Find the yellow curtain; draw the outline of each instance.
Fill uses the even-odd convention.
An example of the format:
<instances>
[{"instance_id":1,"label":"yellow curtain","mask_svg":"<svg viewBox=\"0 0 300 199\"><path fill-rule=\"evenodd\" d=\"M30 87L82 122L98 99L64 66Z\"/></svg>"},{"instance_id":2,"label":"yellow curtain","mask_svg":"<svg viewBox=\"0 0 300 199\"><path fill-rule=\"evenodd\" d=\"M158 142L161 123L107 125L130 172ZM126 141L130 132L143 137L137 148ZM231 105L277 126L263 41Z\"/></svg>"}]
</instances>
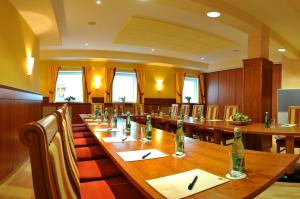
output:
<instances>
[{"instance_id":1,"label":"yellow curtain","mask_svg":"<svg viewBox=\"0 0 300 199\"><path fill-rule=\"evenodd\" d=\"M206 99L205 94L205 87L204 74L200 74L198 75L199 81L199 92L200 90L199 95L199 103L201 104L205 104L206 100L205 97Z\"/></svg>"},{"instance_id":2,"label":"yellow curtain","mask_svg":"<svg viewBox=\"0 0 300 199\"><path fill-rule=\"evenodd\" d=\"M60 66L52 66L50 67L49 84L49 102L55 102L55 97L56 85L59 69L60 71Z\"/></svg>"},{"instance_id":3,"label":"yellow curtain","mask_svg":"<svg viewBox=\"0 0 300 199\"><path fill-rule=\"evenodd\" d=\"M116 68L106 68L105 71L105 86L104 101L106 103L111 103L112 101L112 88L114 76L115 76Z\"/></svg>"},{"instance_id":4,"label":"yellow curtain","mask_svg":"<svg viewBox=\"0 0 300 199\"><path fill-rule=\"evenodd\" d=\"M92 67L88 66L83 66L83 71L84 85L84 89L85 87L84 92L85 90L84 95L84 99L85 103L90 103L91 101L91 96L92 78L93 72Z\"/></svg>"},{"instance_id":5,"label":"yellow curtain","mask_svg":"<svg viewBox=\"0 0 300 199\"><path fill-rule=\"evenodd\" d=\"M185 72L176 72L176 103L182 103L182 95L184 83Z\"/></svg>"},{"instance_id":6,"label":"yellow curtain","mask_svg":"<svg viewBox=\"0 0 300 199\"><path fill-rule=\"evenodd\" d=\"M137 98L137 103L144 104L144 99L145 83L145 73L143 68L138 68L134 69L134 70L136 74L137 82L139 91L138 94L139 96Z\"/></svg>"}]
</instances>

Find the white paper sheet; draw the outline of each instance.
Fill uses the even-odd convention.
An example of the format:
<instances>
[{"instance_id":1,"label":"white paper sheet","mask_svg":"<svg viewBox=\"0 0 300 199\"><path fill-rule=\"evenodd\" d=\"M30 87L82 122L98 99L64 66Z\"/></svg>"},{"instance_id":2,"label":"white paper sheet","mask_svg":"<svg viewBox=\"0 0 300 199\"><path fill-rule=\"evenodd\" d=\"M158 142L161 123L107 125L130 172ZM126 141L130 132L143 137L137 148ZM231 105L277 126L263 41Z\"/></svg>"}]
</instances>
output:
<instances>
[{"instance_id":1,"label":"white paper sheet","mask_svg":"<svg viewBox=\"0 0 300 199\"><path fill-rule=\"evenodd\" d=\"M125 161L134 161L141 160L152 159L164 157L168 156L167 154L163 153L158 150L154 149L149 149L147 150L139 150L135 151L117 152L117 154ZM150 152L152 153L149 155L144 159L142 157L147 154L149 153Z\"/></svg>"},{"instance_id":2,"label":"white paper sheet","mask_svg":"<svg viewBox=\"0 0 300 199\"><path fill-rule=\"evenodd\" d=\"M103 140L103 141L107 143L120 142L132 142L137 140L131 137L126 137L127 139L123 141L121 141L125 138L123 137L106 137L101 139Z\"/></svg>"},{"instance_id":3,"label":"white paper sheet","mask_svg":"<svg viewBox=\"0 0 300 199\"><path fill-rule=\"evenodd\" d=\"M222 184L228 182L229 180L215 175L199 169L196 169L181 173L179 173L174 175L153 179L145 181L149 184L166 198L177 199L186 197L200 192ZM188 189L189 184L192 182L195 176L199 176L192 190Z\"/></svg>"}]
</instances>

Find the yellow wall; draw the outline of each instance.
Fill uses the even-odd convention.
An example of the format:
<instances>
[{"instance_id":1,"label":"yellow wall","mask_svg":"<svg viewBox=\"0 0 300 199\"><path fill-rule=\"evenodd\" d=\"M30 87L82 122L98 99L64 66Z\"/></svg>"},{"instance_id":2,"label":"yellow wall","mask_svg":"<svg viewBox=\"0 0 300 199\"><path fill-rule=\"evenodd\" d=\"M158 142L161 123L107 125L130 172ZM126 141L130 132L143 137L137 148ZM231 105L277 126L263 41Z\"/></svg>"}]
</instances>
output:
<instances>
[{"instance_id":1,"label":"yellow wall","mask_svg":"<svg viewBox=\"0 0 300 199\"><path fill-rule=\"evenodd\" d=\"M40 85L40 91L44 96L48 96L48 81L49 67L52 65L59 65L62 67L67 67L87 65L94 67L94 74L100 76L102 80L100 89L96 90L93 86L92 91L92 97L104 97L104 73L105 67L117 67L117 71L133 71L133 68L138 67L144 67L145 71L146 80L145 91L145 98L175 98L175 73L178 71L183 71L183 69L179 69L174 67L167 67L151 65L146 65L135 63L109 62L91 61L40 61L41 68L40 73L41 78ZM156 80L163 80L163 85L162 89L159 93L156 88ZM184 70L189 75L195 75L199 72L188 70Z\"/></svg>"},{"instance_id":2,"label":"yellow wall","mask_svg":"<svg viewBox=\"0 0 300 199\"><path fill-rule=\"evenodd\" d=\"M39 43L37 38L28 25L24 20L19 14L15 8L5 0L1 0L0 3L0 68L0 84L9 86L30 91L39 92L39 69L38 65L39 51ZM27 73L27 64L26 66L27 55L35 57L35 64L32 75L29 79Z\"/></svg>"},{"instance_id":3,"label":"yellow wall","mask_svg":"<svg viewBox=\"0 0 300 199\"><path fill-rule=\"evenodd\" d=\"M282 69L282 88L286 89L291 88L300 88L300 59L290 59L285 57L283 58Z\"/></svg>"}]
</instances>

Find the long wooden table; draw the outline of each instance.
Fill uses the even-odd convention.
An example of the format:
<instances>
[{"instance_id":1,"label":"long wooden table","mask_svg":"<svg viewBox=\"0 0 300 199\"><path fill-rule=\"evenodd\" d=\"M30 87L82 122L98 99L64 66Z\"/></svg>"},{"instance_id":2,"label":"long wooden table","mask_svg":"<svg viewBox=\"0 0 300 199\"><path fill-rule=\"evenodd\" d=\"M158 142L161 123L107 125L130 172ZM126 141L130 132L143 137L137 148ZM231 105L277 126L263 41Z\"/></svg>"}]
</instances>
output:
<instances>
[{"instance_id":1,"label":"long wooden table","mask_svg":"<svg viewBox=\"0 0 300 199\"><path fill-rule=\"evenodd\" d=\"M224 177L229 170L230 160L229 155L230 147L227 147L210 143L202 142L196 139L185 138L185 148L186 156L180 159L172 156L175 148L175 137L173 133L153 128L152 141L144 143L139 141L119 143L106 143L100 138L107 137L112 137L116 136L122 138L124 133L116 132L98 132L94 130L100 126L96 125L88 125L89 129L93 132L106 152L131 182L149 198L165 198L149 185L146 180L162 177L198 168L219 176ZM268 187L287 171L288 168L294 166L300 155L288 154L275 154L271 153L246 150L245 157L247 178L242 180L231 181L222 185L212 188L189 197L190 198L253 198ZM144 160L142 161L126 162L115 152L135 150L140 150L143 149L157 149L169 155L163 158ZM140 138L140 130L143 125L132 122L130 136L139 140Z\"/></svg>"},{"instance_id":2,"label":"long wooden table","mask_svg":"<svg viewBox=\"0 0 300 199\"><path fill-rule=\"evenodd\" d=\"M294 136L300 136L300 126L298 125L294 127L282 127L278 124L273 128L265 128L263 123L251 123L251 124L240 127L243 133L250 134L254 134L264 136L280 135L286 137L286 153L294 153ZM232 125L228 122L220 120L221 121L205 121L207 120L199 121L197 119L189 118L184 119L185 133L189 134L191 128L198 129L212 128L215 129L214 134L214 141L216 144L220 144L221 138L221 133L228 131L233 131L235 125ZM176 118L172 118L165 116L152 116L153 120L164 121L175 125L177 120Z\"/></svg>"}]
</instances>

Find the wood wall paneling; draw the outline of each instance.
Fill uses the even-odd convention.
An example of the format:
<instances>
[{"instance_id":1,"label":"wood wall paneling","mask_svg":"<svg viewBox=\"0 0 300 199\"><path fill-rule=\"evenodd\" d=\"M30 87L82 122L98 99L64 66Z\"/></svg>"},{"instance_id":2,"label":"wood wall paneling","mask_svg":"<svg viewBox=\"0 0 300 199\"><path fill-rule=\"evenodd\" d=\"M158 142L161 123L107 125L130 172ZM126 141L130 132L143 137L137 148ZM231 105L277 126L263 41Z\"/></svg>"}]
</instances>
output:
<instances>
[{"instance_id":1,"label":"wood wall paneling","mask_svg":"<svg viewBox=\"0 0 300 199\"><path fill-rule=\"evenodd\" d=\"M19 132L22 126L26 123L39 120L41 117L41 108L42 96L38 94L9 87L0 85L0 119L1 123L0 128L0 182L4 179L25 160L28 158L27 149L23 146L19 140Z\"/></svg>"},{"instance_id":2,"label":"wood wall paneling","mask_svg":"<svg viewBox=\"0 0 300 199\"><path fill-rule=\"evenodd\" d=\"M218 118L223 119L224 113L224 109L225 105L237 105L240 107L240 111L242 111L243 83L243 69L235 69L216 72L206 74L205 77L207 104L214 104L219 105L220 110Z\"/></svg>"}]
</instances>

